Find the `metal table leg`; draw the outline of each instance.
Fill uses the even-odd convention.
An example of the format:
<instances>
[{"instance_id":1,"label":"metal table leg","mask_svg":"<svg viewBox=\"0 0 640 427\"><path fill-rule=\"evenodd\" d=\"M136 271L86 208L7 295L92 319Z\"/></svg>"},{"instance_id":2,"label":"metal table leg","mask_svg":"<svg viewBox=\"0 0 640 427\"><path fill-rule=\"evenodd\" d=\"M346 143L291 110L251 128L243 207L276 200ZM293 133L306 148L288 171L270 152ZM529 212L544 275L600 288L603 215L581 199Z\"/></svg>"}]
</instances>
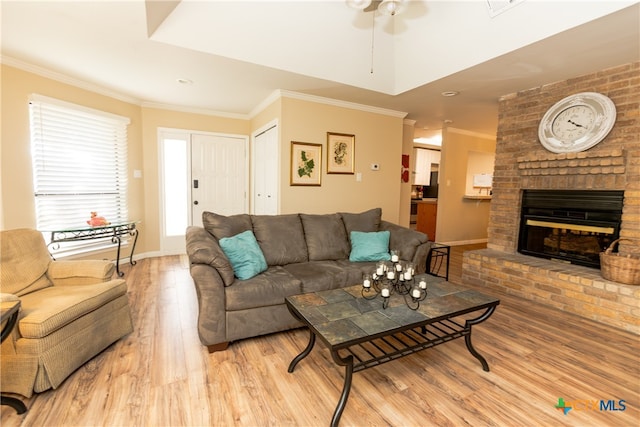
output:
<instances>
[{"instance_id":1,"label":"metal table leg","mask_svg":"<svg viewBox=\"0 0 640 427\"><path fill-rule=\"evenodd\" d=\"M294 370L296 365L309 354L312 350L314 346L316 337L314 333L309 328L310 337L309 342L306 348L298 355L293 359L289 366L288 371L291 374Z\"/></svg>"},{"instance_id":2,"label":"metal table leg","mask_svg":"<svg viewBox=\"0 0 640 427\"><path fill-rule=\"evenodd\" d=\"M482 315L476 318L466 320L465 325L465 329L469 331L465 336L465 343L467 348L471 354L479 360L482 366L484 371L489 372L489 367L487 362L485 358L477 352L473 346L471 340L471 326L483 322L491 316L495 310L497 306L492 306L487 309Z\"/></svg>"},{"instance_id":3,"label":"metal table leg","mask_svg":"<svg viewBox=\"0 0 640 427\"><path fill-rule=\"evenodd\" d=\"M331 423L331 427L337 427L343 411L346 405L349 394L351 389L353 369L354 364L353 360L353 356L350 355L345 358L340 357L336 351L331 351L332 357L335 363L342 366L345 366L345 374L343 390L336 408L333 415Z\"/></svg>"}]
</instances>

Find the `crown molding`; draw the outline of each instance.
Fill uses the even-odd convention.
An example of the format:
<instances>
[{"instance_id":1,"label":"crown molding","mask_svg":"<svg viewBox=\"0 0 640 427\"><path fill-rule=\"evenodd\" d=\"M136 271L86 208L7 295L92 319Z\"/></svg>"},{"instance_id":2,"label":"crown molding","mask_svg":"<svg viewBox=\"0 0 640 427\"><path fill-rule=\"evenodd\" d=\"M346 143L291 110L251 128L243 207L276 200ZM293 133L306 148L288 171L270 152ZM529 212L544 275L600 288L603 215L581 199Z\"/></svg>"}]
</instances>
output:
<instances>
[{"instance_id":1,"label":"crown molding","mask_svg":"<svg viewBox=\"0 0 640 427\"><path fill-rule=\"evenodd\" d=\"M186 113L220 117L243 120L249 120L250 116L246 114L224 112L199 108L182 106L150 102L142 102L140 107L147 108L158 109Z\"/></svg>"},{"instance_id":2,"label":"crown molding","mask_svg":"<svg viewBox=\"0 0 640 427\"><path fill-rule=\"evenodd\" d=\"M281 98L288 98L362 111L405 119L408 113L404 112L356 103L280 89L274 91L261 102L248 114L231 113L190 107L144 101L73 77L38 66L4 55L0 55L0 63L53 80L125 102L147 108L154 108L180 112L224 117L234 119L249 120L253 118L270 104Z\"/></svg>"},{"instance_id":3,"label":"crown molding","mask_svg":"<svg viewBox=\"0 0 640 427\"><path fill-rule=\"evenodd\" d=\"M313 95L305 94L293 91L279 89L273 92L254 109L251 114L252 117L275 101L280 98L288 98L301 100L316 103L345 108L378 114L400 118L404 118L409 113L377 107L340 100Z\"/></svg>"},{"instance_id":4,"label":"crown molding","mask_svg":"<svg viewBox=\"0 0 640 427\"><path fill-rule=\"evenodd\" d=\"M9 66L56 81L106 96L125 102L136 105L141 105L141 100L100 86L92 83L57 72L38 66L4 55L0 55L0 63Z\"/></svg>"}]
</instances>

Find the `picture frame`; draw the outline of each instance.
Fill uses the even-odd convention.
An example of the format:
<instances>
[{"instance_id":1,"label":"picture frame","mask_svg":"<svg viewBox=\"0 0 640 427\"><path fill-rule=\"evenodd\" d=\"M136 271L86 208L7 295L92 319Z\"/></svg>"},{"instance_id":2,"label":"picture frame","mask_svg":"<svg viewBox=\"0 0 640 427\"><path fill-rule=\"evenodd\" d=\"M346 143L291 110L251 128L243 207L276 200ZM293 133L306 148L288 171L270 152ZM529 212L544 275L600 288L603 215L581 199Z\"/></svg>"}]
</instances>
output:
<instances>
[{"instance_id":1,"label":"picture frame","mask_svg":"<svg viewBox=\"0 0 640 427\"><path fill-rule=\"evenodd\" d=\"M290 186L321 186L322 164L322 144L309 143L303 142L291 141Z\"/></svg>"},{"instance_id":2,"label":"picture frame","mask_svg":"<svg viewBox=\"0 0 640 427\"><path fill-rule=\"evenodd\" d=\"M327 132L327 174L355 174L355 135L339 133Z\"/></svg>"}]
</instances>

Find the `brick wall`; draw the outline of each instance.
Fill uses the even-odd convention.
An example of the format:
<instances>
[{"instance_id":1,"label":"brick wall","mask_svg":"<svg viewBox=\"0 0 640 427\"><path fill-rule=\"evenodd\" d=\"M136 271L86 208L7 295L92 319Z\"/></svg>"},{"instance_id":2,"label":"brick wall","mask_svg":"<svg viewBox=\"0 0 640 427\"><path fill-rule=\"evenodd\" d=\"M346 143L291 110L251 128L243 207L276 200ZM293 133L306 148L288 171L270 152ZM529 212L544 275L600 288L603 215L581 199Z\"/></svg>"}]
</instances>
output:
<instances>
[{"instance_id":1,"label":"brick wall","mask_svg":"<svg viewBox=\"0 0 640 427\"><path fill-rule=\"evenodd\" d=\"M640 239L640 61L618 67L504 96L500 101L492 201L488 231L488 248L513 253L517 250L517 240L522 189L593 189L626 190L622 222L621 237ZM572 94L586 91L599 92L610 97L616 106L617 120L612 130L602 142L590 149L582 152L557 154L547 151L538 140L538 124L547 109L563 98ZM620 251L640 252L640 246L625 245Z\"/></svg>"},{"instance_id":2,"label":"brick wall","mask_svg":"<svg viewBox=\"0 0 640 427\"><path fill-rule=\"evenodd\" d=\"M614 326L640 333L640 287L621 285L602 279L599 270L576 266L559 266L554 262L516 254L522 189L579 189L624 190L625 194L620 237L640 240L640 62L634 62L594 73L504 96L500 99L493 190L488 231L488 249L466 255L463 264L463 281L475 282L557 307ZM558 154L547 151L538 141L538 124L547 109L563 98L572 94L586 91L602 93L610 97L616 106L617 118L613 129L601 143L583 152ZM640 253L640 245L626 242L619 247L621 253Z\"/></svg>"}]
</instances>

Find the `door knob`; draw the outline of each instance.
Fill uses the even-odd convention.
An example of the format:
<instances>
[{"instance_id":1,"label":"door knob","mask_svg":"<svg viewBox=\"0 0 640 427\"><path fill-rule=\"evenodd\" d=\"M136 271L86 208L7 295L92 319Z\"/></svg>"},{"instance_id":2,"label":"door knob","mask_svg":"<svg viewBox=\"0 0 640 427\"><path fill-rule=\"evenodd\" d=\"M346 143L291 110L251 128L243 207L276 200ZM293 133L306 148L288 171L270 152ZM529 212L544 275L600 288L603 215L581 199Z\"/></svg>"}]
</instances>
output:
<instances>
[{"instance_id":1,"label":"door knob","mask_svg":"<svg viewBox=\"0 0 640 427\"><path fill-rule=\"evenodd\" d=\"M199 202L196 200L195 202L194 200L194 205L198 205Z\"/></svg>"}]
</instances>

